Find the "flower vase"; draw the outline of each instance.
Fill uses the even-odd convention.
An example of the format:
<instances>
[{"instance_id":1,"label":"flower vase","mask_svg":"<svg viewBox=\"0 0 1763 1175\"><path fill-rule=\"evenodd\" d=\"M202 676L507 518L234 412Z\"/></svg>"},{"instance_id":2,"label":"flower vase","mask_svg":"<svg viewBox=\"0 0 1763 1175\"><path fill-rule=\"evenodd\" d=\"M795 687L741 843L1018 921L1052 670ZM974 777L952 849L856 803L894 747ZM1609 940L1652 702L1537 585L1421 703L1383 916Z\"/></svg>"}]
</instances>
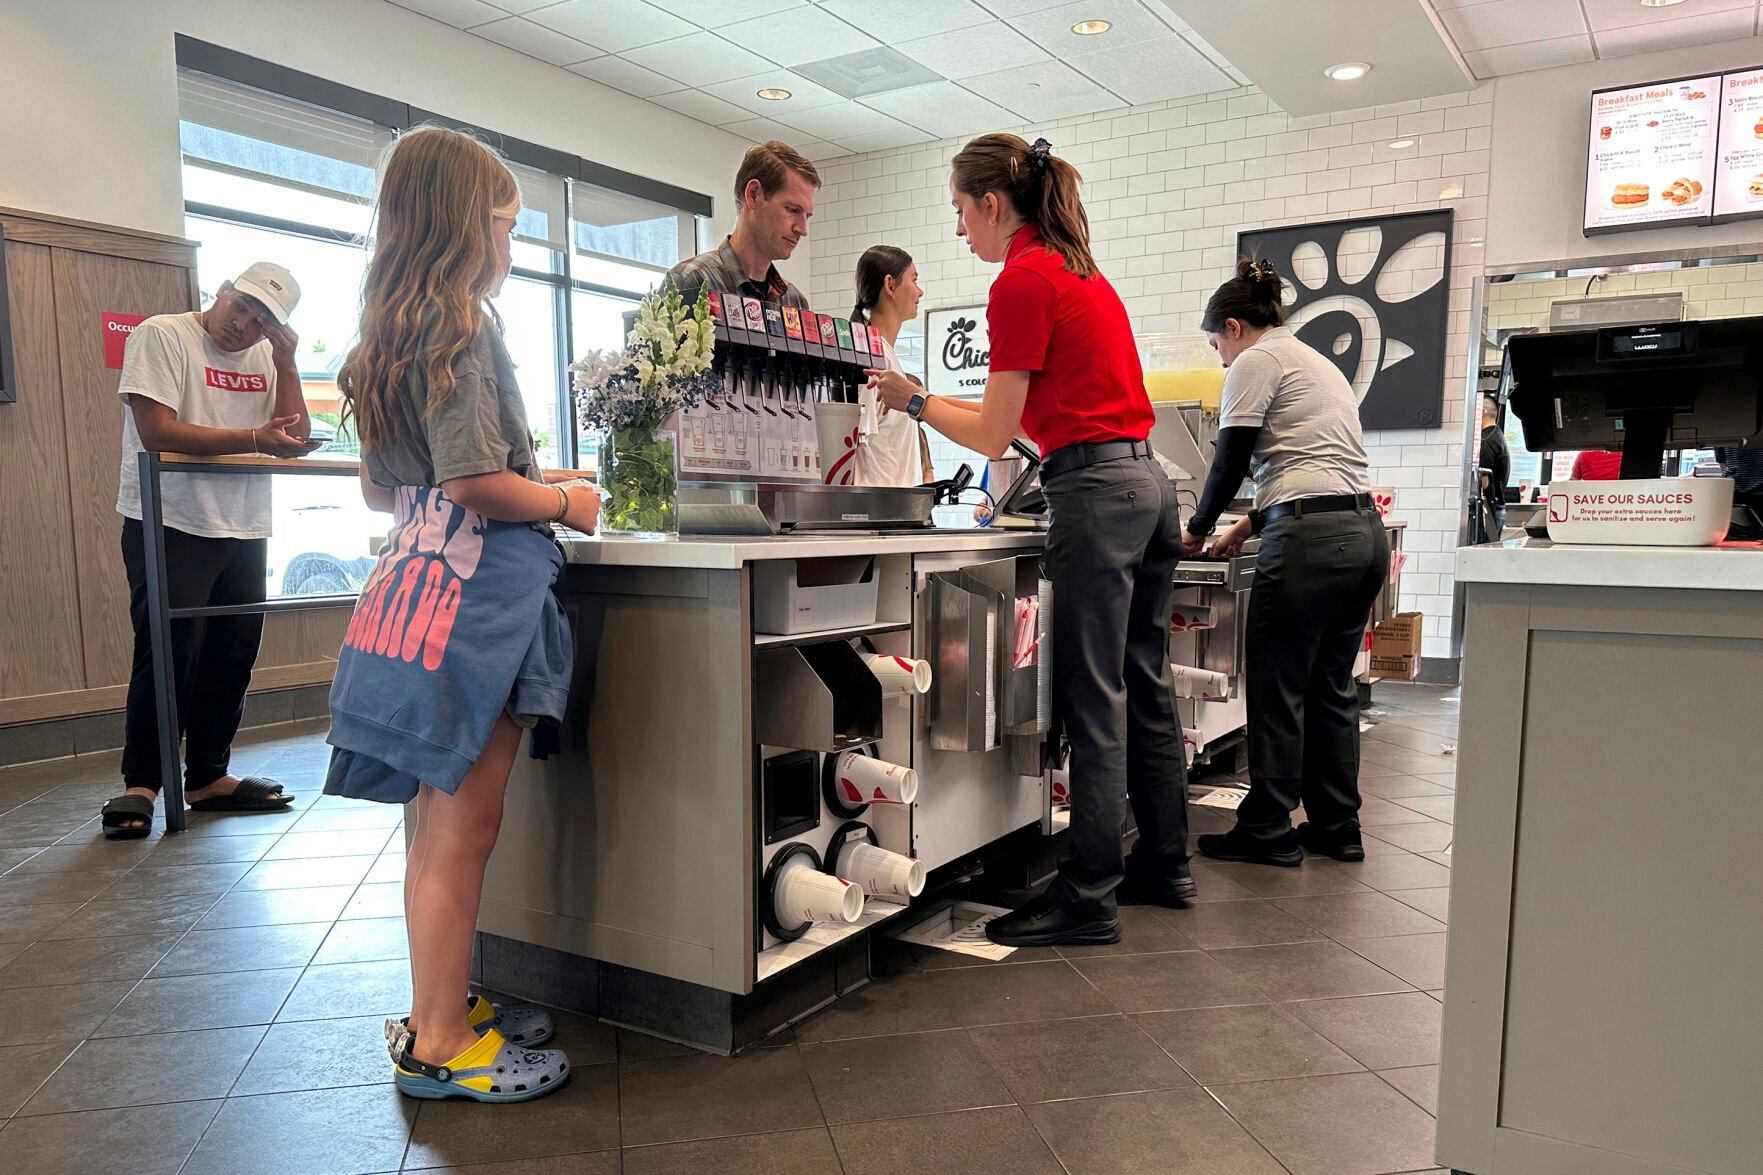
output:
<instances>
[{"instance_id":1,"label":"flower vase","mask_svg":"<svg viewBox=\"0 0 1763 1175\"><path fill-rule=\"evenodd\" d=\"M661 539L676 537L678 529L678 479L676 457L677 434L671 430L639 426L613 429L603 450L605 465L601 484L611 493L600 518L601 530L634 538Z\"/></svg>"}]
</instances>

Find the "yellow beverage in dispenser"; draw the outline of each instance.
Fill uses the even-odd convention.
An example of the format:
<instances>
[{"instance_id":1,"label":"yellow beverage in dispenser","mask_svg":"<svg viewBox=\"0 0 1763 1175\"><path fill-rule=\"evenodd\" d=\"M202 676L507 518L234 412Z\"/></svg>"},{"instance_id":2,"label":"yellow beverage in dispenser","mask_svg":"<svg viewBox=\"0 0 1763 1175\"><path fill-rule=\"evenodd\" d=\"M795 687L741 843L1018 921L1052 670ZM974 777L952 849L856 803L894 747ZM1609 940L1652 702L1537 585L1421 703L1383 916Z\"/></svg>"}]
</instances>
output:
<instances>
[{"instance_id":1,"label":"yellow beverage in dispenser","mask_svg":"<svg viewBox=\"0 0 1763 1175\"><path fill-rule=\"evenodd\" d=\"M1151 402L1200 402L1207 411L1216 412L1220 409L1225 375L1225 370L1221 367L1145 371L1144 378L1147 393Z\"/></svg>"}]
</instances>

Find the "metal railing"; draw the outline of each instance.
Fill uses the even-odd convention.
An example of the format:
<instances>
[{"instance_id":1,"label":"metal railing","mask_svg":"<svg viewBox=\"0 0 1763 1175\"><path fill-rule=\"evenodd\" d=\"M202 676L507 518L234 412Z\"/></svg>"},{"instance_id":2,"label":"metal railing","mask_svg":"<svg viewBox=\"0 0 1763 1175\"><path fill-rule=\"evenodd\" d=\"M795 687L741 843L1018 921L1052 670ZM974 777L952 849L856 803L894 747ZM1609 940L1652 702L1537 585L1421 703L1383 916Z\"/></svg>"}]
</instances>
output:
<instances>
[{"instance_id":1,"label":"metal railing","mask_svg":"<svg viewBox=\"0 0 1763 1175\"><path fill-rule=\"evenodd\" d=\"M354 604L357 592L274 598L257 602L170 608L161 479L165 472L199 472L205 475L258 476L267 475L358 476L358 461L308 457L289 459L249 455L207 457L142 452L139 461L148 629L152 653L154 696L157 711L160 770L167 832L182 832L186 827L183 778L181 774L177 684L174 680L171 623L175 620L325 609Z\"/></svg>"}]
</instances>

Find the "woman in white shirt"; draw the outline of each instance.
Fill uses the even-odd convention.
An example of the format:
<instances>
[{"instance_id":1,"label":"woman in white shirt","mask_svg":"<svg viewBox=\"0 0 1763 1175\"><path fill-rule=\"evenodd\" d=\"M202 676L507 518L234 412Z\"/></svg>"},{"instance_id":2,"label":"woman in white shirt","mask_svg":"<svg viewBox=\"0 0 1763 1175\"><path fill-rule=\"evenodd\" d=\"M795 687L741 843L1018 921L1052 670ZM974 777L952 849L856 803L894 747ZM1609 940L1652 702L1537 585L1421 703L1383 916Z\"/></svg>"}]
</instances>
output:
<instances>
[{"instance_id":1,"label":"woman in white shirt","mask_svg":"<svg viewBox=\"0 0 1763 1175\"><path fill-rule=\"evenodd\" d=\"M902 371L894 350L902 324L915 318L923 292L918 283L916 266L907 252L893 246L879 245L868 248L858 261L855 278L856 298L851 321L865 323L881 339L887 369ZM863 486L917 486L927 480L920 426L904 412L890 409L880 402L872 385L861 391L862 427L855 459L855 484Z\"/></svg>"}]
</instances>

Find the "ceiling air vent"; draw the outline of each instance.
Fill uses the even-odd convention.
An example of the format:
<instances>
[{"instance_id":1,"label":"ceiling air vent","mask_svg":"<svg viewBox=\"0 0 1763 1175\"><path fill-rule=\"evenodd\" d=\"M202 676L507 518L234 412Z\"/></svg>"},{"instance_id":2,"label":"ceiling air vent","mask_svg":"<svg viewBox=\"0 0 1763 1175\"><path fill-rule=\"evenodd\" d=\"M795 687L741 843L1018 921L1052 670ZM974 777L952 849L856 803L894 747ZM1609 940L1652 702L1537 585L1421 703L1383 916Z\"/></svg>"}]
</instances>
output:
<instances>
[{"instance_id":1,"label":"ceiling air vent","mask_svg":"<svg viewBox=\"0 0 1763 1175\"><path fill-rule=\"evenodd\" d=\"M891 48L880 47L796 66L793 71L848 98L857 98L945 80L940 75Z\"/></svg>"}]
</instances>

